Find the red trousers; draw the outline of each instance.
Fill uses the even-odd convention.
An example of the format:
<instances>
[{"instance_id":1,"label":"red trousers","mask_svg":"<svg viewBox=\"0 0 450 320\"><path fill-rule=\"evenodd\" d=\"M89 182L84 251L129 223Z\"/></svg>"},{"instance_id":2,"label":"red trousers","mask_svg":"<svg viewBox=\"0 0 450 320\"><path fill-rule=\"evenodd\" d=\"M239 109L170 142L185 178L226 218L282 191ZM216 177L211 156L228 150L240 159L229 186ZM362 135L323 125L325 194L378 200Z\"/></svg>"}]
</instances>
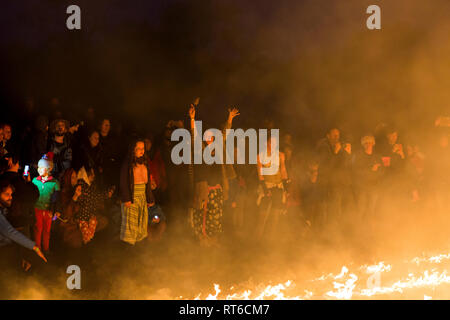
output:
<instances>
[{"instance_id":1,"label":"red trousers","mask_svg":"<svg viewBox=\"0 0 450 320\"><path fill-rule=\"evenodd\" d=\"M34 234L35 242L37 247L44 251L49 251L49 246L50 234L52 219L52 212L47 210L43 210L35 208L35 214L36 222L34 228ZM42 240L42 249L41 246L41 238Z\"/></svg>"}]
</instances>

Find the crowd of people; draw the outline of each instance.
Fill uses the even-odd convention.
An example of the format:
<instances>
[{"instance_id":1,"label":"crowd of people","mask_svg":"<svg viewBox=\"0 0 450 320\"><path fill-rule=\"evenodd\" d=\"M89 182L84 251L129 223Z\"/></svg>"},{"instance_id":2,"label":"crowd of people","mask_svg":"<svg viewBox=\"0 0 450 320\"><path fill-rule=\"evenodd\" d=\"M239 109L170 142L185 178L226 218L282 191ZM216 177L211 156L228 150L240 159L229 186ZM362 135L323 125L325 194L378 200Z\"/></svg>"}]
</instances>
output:
<instances>
[{"instance_id":1,"label":"crowd of people","mask_svg":"<svg viewBox=\"0 0 450 320\"><path fill-rule=\"evenodd\" d=\"M417 142L400 135L398 129L383 123L353 142L343 136L339 127L330 127L323 138L310 150L300 149L293 134L280 130L280 140L268 136L267 151L258 154L257 164L173 164L170 151L177 142L171 140L172 132L179 127L190 129L193 137L197 134L195 124L198 99L186 109L188 120L170 120L160 133L150 130L141 135L125 131L122 125L107 117L97 117L95 108L89 108L81 119L65 120L58 99L54 98L48 110L37 110L34 99L27 100L27 108L9 122L5 121L0 126L0 246L9 246L16 242L24 271L31 268L28 248L44 260L51 256L54 242L59 241L69 249L79 249L96 239L98 234L109 230L108 236L116 237L129 247L144 240L161 241L167 227L176 221L184 223L201 245L219 247L224 237L269 239L280 234L280 220L295 219L297 227L307 231L310 236L317 236L331 230L346 232L348 225L372 227L380 213L404 209L427 201L434 204L437 210L445 211L449 207L450 169L449 122L447 118L439 117L434 126L430 126L432 148L425 149ZM261 174L263 168L270 165L266 158L279 148L279 166L276 173L269 175ZM239 109L230 108L221 130L232 128L234 118L240 116ZM212 143L214 138L207 130L202 149ZM270 121L265 122L267 129L277 127Z\"/></svg>"}]
</instances>

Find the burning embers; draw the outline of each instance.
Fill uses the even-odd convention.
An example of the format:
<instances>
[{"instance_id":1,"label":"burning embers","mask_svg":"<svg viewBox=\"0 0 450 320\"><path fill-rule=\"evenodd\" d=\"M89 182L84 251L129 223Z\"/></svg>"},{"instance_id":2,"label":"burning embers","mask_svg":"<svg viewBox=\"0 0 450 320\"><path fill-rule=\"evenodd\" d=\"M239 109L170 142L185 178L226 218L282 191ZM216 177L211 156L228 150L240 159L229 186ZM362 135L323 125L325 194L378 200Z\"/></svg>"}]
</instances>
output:
<instances>
[{"instance_id":1,"label":"burning embers","mask_svg":"<svg viewBox=\"0 0 450 320\"><path fill-rule=\"evenodd\" d=\"M394 264L386 264L382 262L372 265L363 265L350 272L349 267L343 266L338 274L329 273L303 283L296 283L292 280L273 285L259 286L250 289L245 289L240 292L234 292L234 287L230 288L229 293L224 293L218 284L214 284L215 293L206 295L198 294L194 299L219 300L279 300L326 299L416 299L449 298L450 290L446 285L450 284L450 276L447 271L450 261L450 253L426 257L418 257Z\"/></svg>"}]
</instances>

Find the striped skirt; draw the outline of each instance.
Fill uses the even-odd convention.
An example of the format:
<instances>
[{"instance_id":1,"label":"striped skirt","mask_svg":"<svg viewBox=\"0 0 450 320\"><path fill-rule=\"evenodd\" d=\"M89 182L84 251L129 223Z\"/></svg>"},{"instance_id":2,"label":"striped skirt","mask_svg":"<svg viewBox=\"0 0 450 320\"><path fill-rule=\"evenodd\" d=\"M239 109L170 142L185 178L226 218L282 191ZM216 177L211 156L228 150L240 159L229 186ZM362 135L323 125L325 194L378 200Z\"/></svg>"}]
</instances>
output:
<instances>
[{"instance_id":1,"label":"striped skirt","mask_svg":"<svg viewBox=\"0 0 450 320\"><path fill-rule=\"evenodd\" d=\"M133 202L129 208L126 208L124 204L122 203L121 213L122 217L120 239L123 241L133 245L137 242L141 241L147 237L148 213L146 195L146 184L138 184L134 185Z\"/></svg>"}]
</instances>

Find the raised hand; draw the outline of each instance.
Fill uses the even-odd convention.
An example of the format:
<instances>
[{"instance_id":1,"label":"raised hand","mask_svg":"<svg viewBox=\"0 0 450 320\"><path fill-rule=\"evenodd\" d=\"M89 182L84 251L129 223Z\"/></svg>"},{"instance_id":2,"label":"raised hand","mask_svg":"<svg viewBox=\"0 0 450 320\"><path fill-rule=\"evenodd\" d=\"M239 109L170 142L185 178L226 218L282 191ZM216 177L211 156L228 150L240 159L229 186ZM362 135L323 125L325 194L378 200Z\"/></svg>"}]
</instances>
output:
<instances>
[{"instance_id":1,"label":"raised hand","mask_svg":"<svg viewBox=\"0 0 450 320\"><path fill-rule=\"evenodd\" d=\"M372 171L375 172L376 172L381 165L380 163L377 163L372 166Z\"/></svg>"},{"instance_id":2,"label":"raised hand","mask_svg":"<svg viewBox=\"0 0 450 320\"><path fill-rule=\"evenodd\" d=\"M157 185L154 179L152 177L151 180L151 190L155 190L157 187Z\"/></svg>"},{"instance_id":3,"label":"raised hand","mask_svg":"<svg viewBox=\"0 0 450 320\"><path fill-rule=\"evenodd\" d=\"M239 115L240 115L239 110L236 108L229 109L231 108L228 109L229 115L229 119L231 120L235 117Z\"/></svg>"},{"instance_id":4,"label":"raised hand","mask_svg":"<svg viewBox=\"0 0 450 320\"><path fill-rule=\"evenodd\" d=\"M406 158L405 157L403 150L403 145L398 143L393 146L393 152L396 153L401 156L402 159Z\"/></svg>"},{"instance_id":5,"label":"raised hand","mask_svg":"<svg viewBox=\"0 0 450 320\"><path fill-rule=\"evenodd\" d=\"M334 153L336 154L341 150L342 146L340 142L337 142L334 146Z\"/></svg>"},{"instance_id":6,"label":"raised hand","mask_svg":"<svg viewBox=\"0 0 450 320\"><path fill-rule=\"evenodd\" d=\"M78 185L76 188L72 199L75 201L79 200L78 199L82 194L82 189L81 185Z\"/></svg>"},{"instance_id":7,"label":"raised hand","mask_svg":"<svg viewBox=\"0 0 450 320\"><path fill-rule=\"evenodd\" d=\"M198 106L200 101L200 98L198 97L196 98L195 99L192 104L195 106Z\"/></svg>"},{"instance_id":8,"label":"raised hand","mask_svg":"<svg viewBox=\"0 0 450 320\"><path fill-rule=\"evenodd\" d=\"M110 199L113 195L115 191L115 186L111 186L111 187L108 191L108 198Z\"/></svg>"},{"instance_id":9,"label":"raised hand","mask_svg":"<svg viewBox=\"0 0 450 320\"><path fill-rule=\"evenodd\" d=\"M33 252L34 250L36 254L47 263L47 259L46 258L39 248L36 245L33 249Z\"/></svg>"},{"instance_id":10,"label":"raised hand","mask_svg":"<svg viewBox=\"0 0 450 320\"><path fill-rule=\"evenodd\" d=\"M350 143L346 143L344 147L344 150L349 154L351 154L351 145Z\"/></svg>"}]
</instances>

